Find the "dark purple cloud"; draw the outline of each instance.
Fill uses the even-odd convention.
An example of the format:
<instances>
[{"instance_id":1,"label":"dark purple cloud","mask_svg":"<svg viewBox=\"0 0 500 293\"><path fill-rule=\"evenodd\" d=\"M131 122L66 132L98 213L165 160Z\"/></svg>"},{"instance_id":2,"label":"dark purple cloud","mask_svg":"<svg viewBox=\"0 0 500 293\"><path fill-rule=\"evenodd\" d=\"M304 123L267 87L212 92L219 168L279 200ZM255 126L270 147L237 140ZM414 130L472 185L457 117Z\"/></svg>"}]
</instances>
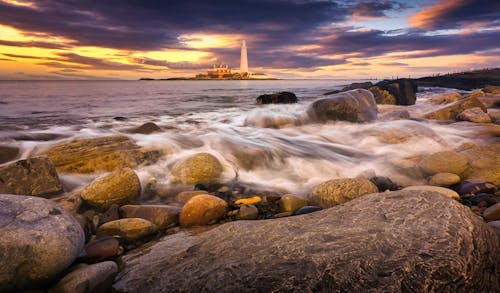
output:
<instances>
[{"instance_id":1,"label":"dark purple cloud","mask_svg":"<svg viewBox=\"0 0 500 293\"><path fill-rule=\"evenodd\" d=\"M407 8L411 7L411 5L402 2L386 0L387 1L361 1L353 6L353 13L354 17L376 18L379 17L387 17L386 12L391 11L400 11Z\"/></svg>"}]
</instances>

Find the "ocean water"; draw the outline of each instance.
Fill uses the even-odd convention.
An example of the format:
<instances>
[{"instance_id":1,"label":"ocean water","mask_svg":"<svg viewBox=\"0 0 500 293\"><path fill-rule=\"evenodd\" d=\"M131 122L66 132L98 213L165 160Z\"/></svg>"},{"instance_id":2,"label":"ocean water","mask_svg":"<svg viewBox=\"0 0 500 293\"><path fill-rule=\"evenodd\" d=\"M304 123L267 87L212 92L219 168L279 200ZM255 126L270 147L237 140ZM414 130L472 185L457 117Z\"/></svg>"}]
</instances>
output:
<instances>
[{"instance_id":1,"label":"ocean water","mask_svg":"<svg viewBox=\"0 0 500 293\"><path fill-rule=\"evenodd\" d=\"M389 112L408 110L413 118L434 107L427 102L428 97L443 91L442 89L423 89L418 95L417 104L411 107L379 105L379 121L363 124L345 122L313 123L308 121L306 111L309 104L324 93L353 82L348 80L296 80L246 81L0 81L0 144L19 146L22 152L21 158L35 156L49 146L74 139L120 134L129 136L142 146L168 150L168 154L153 165L139 167L137 171L143 184L152 178L167 188L171 185L170 166L181 159L197 152L209 152L218 157L224 166L223 181L234 181L265 190L288 192L306 196L316 184L333 178L387 176L403 185L415 182L411 166L420 155L455 148L466 142L478 140L470 128L415 120L392 120L385 117ZM259 94L292 90L299 98L299 103L282 105L255 105L255 99ZM96 176L59 174L67 189L82 186ZM163 132L147 135L126 133L128 129L139 126L146 122L153 122L163 128ZM124 121L117 121L114 117L126 117Z\"/></svg>"}]
</instances>

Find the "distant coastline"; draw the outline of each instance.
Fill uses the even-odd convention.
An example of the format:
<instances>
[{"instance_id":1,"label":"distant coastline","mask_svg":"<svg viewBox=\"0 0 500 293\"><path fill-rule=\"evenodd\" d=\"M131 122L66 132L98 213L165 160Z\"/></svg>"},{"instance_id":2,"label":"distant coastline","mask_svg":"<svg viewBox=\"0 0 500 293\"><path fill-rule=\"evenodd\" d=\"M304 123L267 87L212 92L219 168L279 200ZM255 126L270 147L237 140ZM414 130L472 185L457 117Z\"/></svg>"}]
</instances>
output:
<instances>
[{"instance_id":1,"label":"distant coastline","mask_svg":"<svg viewBox=\"0 0 500 293\"><path fill-rule=\"evenodd\" d=\"M249 77L239 78L228 77L220 78L213 78L185 77L173 77L171 78L162 78L158 79L152 78L141 78L138 80L145 81L154 81L183 80L208 80L212 81L231 80L282 80L278 78L253 78Z\"/></svg>"}]
</instances>

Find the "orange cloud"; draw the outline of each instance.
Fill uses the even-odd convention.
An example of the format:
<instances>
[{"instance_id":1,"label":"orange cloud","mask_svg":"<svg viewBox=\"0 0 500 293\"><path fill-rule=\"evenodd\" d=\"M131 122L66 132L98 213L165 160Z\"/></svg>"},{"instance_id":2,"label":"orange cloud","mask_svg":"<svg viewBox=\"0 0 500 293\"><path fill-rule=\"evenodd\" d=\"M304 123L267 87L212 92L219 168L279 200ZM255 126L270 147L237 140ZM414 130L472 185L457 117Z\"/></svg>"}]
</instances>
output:
<instances>
[{"instance_id":1,"label":"orange cloud","mask_svg":"<svg viewBox=\"0 0 500 293\"><path fill-rule=\"evenodd\" d=\"M464 4L465 0L443 0L443 1L435 5L429 7L416 13L409 18L409 22L411 27L418 28L432 28L434 23L436 19L440 17L448 11Z\"/></svg>"}]
</instances>

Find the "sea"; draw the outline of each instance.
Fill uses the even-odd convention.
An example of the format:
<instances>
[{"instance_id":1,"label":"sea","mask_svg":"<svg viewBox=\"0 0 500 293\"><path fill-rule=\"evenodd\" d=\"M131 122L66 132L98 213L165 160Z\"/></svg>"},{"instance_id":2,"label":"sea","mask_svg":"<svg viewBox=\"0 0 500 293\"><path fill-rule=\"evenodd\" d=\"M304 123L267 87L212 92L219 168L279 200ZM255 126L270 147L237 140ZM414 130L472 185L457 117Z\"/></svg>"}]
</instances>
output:
<instances>
[{"instance_id":1,"label":"sea","mask_svg":"<svg viewBox=\"0 0 500 293\"><path fill-rule=\"evenodd\" d=\"M152 165L138 167L137 172L144 186L153 179L164 187L172 186L170 169L173 164L195 153L208 152L217 157L225 167L220 181L238 183L258 189L306 196L314 186L329 179L361 177L386 176L401 185L415 184L414 163L424 154L457 148L466 143L480 140L475 131L466 125L437 123L418 119L419 115L435 107L428 102L429 97L451 90L423 87L418 93L416 106L379 105L379 120L369 123L332 122L315 123L308 120L307 108L315 100L324 97L324 93L341 88L354 80L299 80L159 81L0 81L0 144L16 146L21 149L20 159L36 156L49 146L77 139L121 134L132 138L140 146L164 150L168 154ZM295 104L257 105L255 100L259 95L289 90L297 95L299 102ZM99 175L59 174L67 191L83 186ZM150 134L131 134L127 130L151 121L162 128L162 132ZM393 118L402 111L408 111L412 119Z\"/></svg>"}]
</instances>

